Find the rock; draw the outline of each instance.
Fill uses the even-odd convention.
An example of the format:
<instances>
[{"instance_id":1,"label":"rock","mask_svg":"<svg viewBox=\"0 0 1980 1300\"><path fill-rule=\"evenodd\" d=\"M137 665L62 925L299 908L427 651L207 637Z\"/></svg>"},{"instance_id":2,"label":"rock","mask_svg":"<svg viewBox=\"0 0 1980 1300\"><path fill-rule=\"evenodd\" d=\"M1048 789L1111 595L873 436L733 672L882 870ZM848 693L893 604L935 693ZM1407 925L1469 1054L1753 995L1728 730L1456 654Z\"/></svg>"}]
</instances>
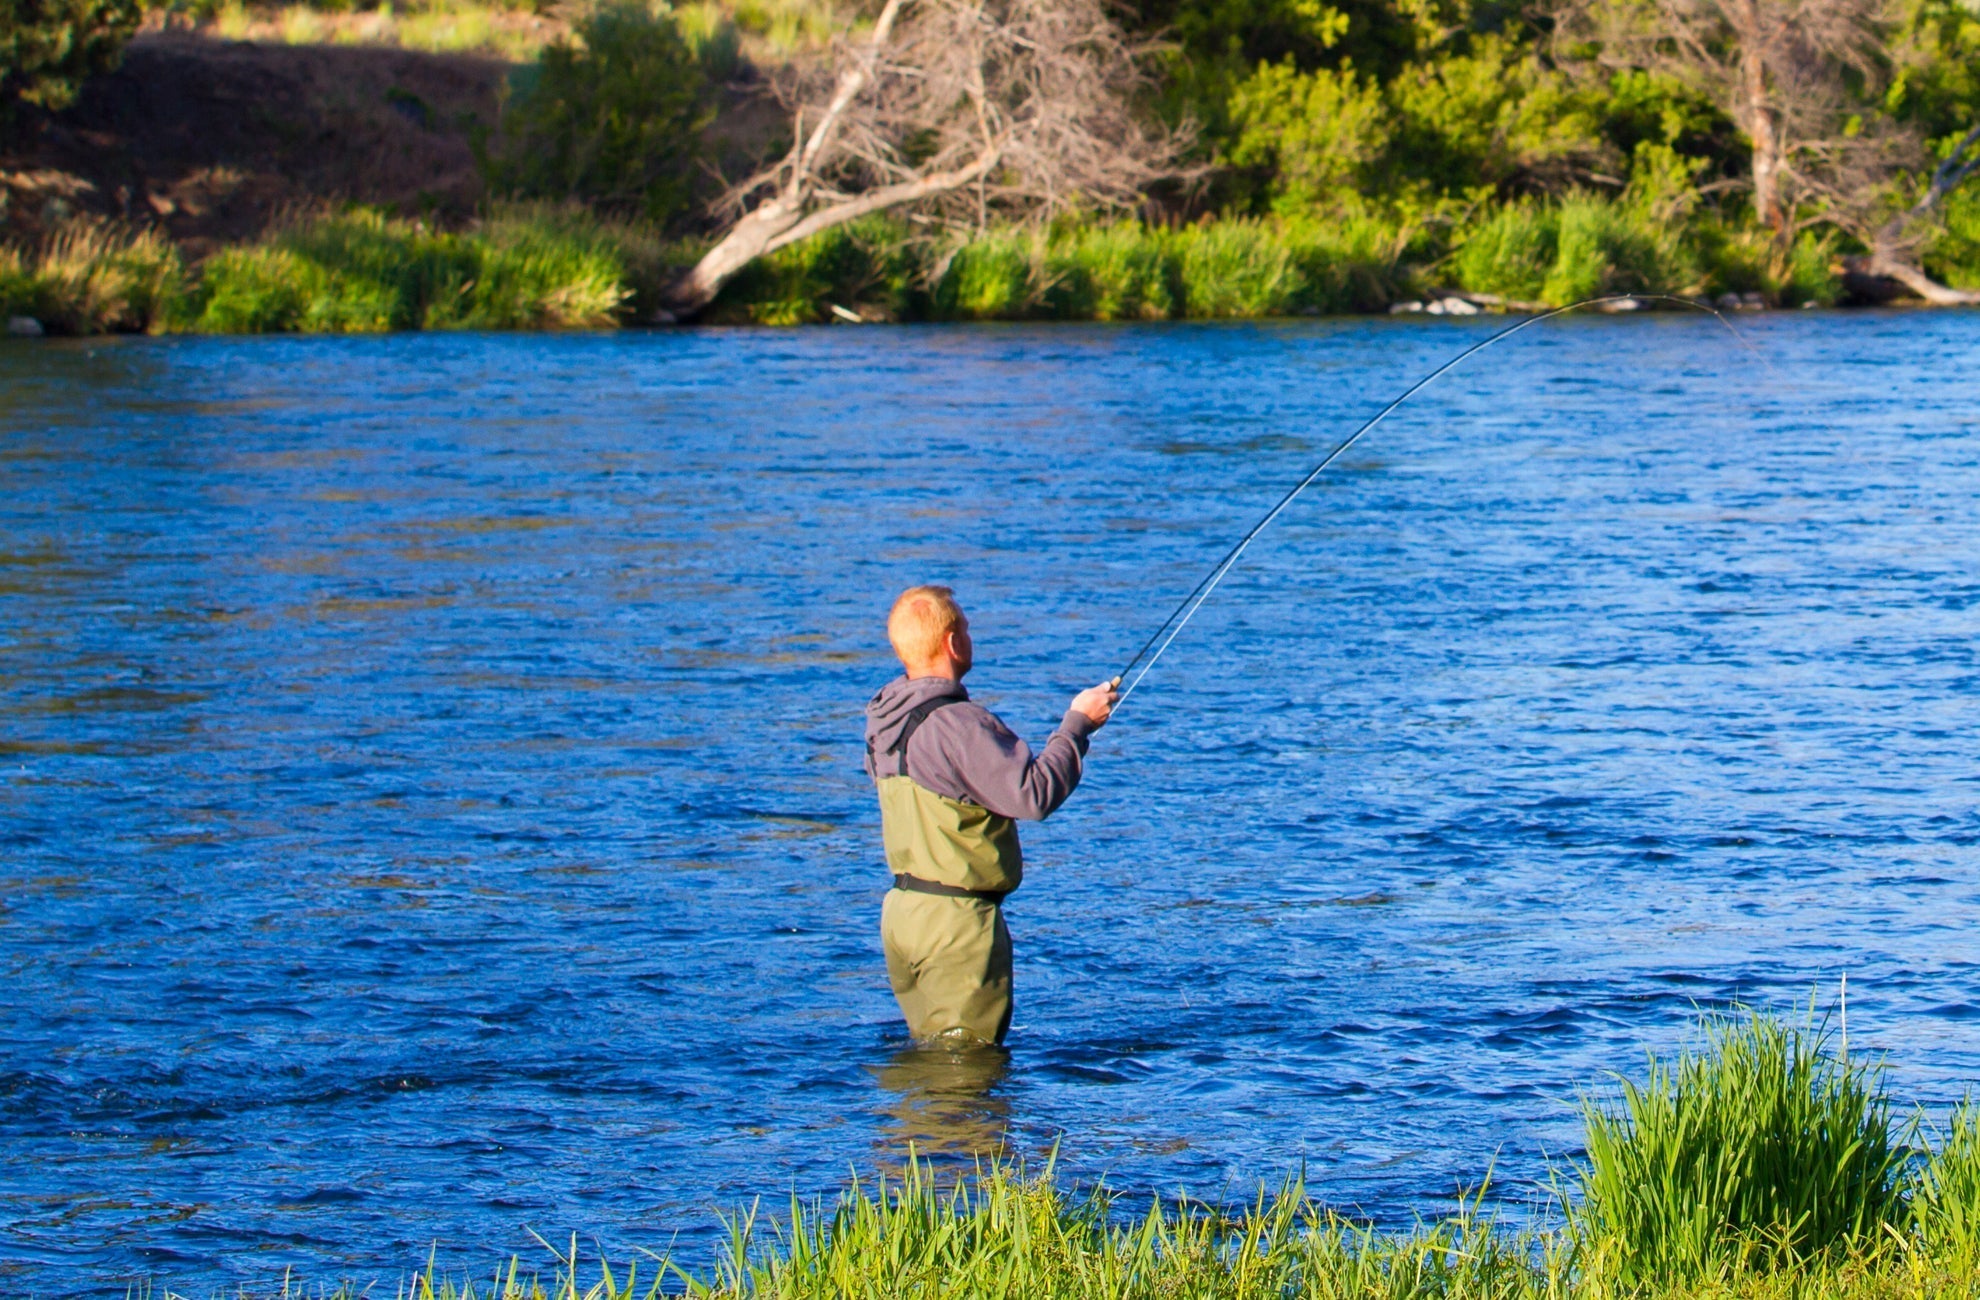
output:
<instances>
[{"instance_id":1,"label":"rock","mask_svg":"<svg viewBox=\"0 0 1980 1300\"><path fill-rule=\"evenodd\" d=\"M16 337L42 337L46 332L41 322L32 317L18 315L7 318L6 334Z\"/></svg>"},{"instance_id":2,"label":"rock","mask_svg":"<svg viewBox=\"0 0 1980 1300\"><path fill-rule=\"evenodd\" d=\"M1636 298L1621 298L1600 305L1600 310L1605 313L1625 313L1643 310L1644 304Z\"/></svg>"},{"instance_id":3,"label":"rock","mask_svg":"<svg viewBox=\"0 0 1980 1300\"><path fill-rule=\"evenodd\" d=\"M1767 310L1768 304L1764 296L1757 292L1746 292L1739 295L1739 305L1742 310Z\"/></svg>"},{"instance_id":4,"label":"rock","mask_svg":"<svg viewBox=\"0 0 1980 1300\"><path fill-rule=\"evenodd\" d=\"M655 310L649 322L656 325L673 325L679 323L675 314L664 308L660 308Z\"/></svg>"},{"instance_id":5,"label":"rock","mask_svg":"<svg viewBox=\"0 0 1980 1300\"><path fill-rule=\"evenodd\" d=\"M1737 310L1741 305L1740 295L1733 292L1728 292L1721 295L1714 301L1714 305L1721 310Z\"/></svg>"},{"instance_id":6,"label":"rock","mask_svg":"<svg viewBox=\"0 0 1980 1300\"><path fill-rule=\"evenodd\" d=\"M1439 304L1442 308L1444 314L1458 316L1470 316L1480 314L1480 307L1460 297L1447 297L1439 300Z\"/></svg>"},{"instance_id":7,"label":"rock","mask_svg":"<svg viewBox=\"0 0 1980 1300\"><path fill-rule=\"evenodd\" d=\"M1412 300L1393 303L1388 309L1389 314L1415 314L1422 313L1426 310L1424 305L1421 301Z\"/></svg>"}]
</instances>

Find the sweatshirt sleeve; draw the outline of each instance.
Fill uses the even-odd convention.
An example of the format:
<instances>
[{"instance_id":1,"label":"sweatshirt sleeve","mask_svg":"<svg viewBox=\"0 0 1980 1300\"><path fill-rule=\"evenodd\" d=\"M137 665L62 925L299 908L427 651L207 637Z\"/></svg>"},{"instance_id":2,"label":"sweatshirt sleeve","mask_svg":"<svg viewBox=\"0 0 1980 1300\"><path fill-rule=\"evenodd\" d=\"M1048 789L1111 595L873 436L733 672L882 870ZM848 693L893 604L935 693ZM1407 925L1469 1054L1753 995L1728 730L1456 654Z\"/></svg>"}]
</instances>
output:
<instances>
[{"instance_id":1,"label":"sweatshirt sleeve","mask_svg":"<svg viewBox=\"0 0 1980 1300\"><path fill-rule=\"evenodd\" d=\"M995 813L1015 819L1043 820L1058 808L1079 784L1093 723L1082 714L1069 710L1040 753L1034 756L1027 744L994 715L978 707L955 720L962 725L943 728L943 758L953 780L975 802Z\"/></svg>"}]
</instances>

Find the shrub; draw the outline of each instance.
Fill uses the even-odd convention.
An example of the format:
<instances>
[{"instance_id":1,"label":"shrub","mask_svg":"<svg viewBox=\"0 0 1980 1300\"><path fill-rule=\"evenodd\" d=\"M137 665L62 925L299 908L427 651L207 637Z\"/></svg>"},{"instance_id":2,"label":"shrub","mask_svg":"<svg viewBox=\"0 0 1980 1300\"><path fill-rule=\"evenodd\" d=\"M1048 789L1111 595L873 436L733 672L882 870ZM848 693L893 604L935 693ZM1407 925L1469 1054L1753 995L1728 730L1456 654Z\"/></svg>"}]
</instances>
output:
<instances>
[{"instance_id":1,"label":"shrub","mask_svg":"<svg viewBox=\"0 0 1980 1300\"><path fill-rule=\"evenodd\" d=\"M577 25L576 39L547 46L535 66L519 74L503 116L498 148L484 160L490 183L495 191L519 197L587 201L612 211L637 213L662 224L676 215L689 199L699 132L707 121L702 68L671 15L622 2L599 7Z\"/></svg>"},{"instance_id":2,"label":"shrub","mask_svg":"<svg viewBox=\"0 0 1980 1300\"><path fill-rule=\"evenodd\" d=\"M1834 1248L1866 1244L1904 1217L1904 1146L1893 1128L1880 1066L1839 1061L1813 1026L1794 1030L1765 1015L1749 1014L1742 1021L1707 1021L1703 1051L1685 1052L1673 1066L1652 1059L1644 1086L1624 1082L1620 1110L1584 1105L1588 1133L1580 1225L1594 1249L1626 1287L1696 1278L1760 1263L1794 1262Z\"/></svg>"},{"instance_id":3,"label":"shrub","mask_svg":"<svg viewBox=\"0 0 1980 1300\"><path fill-rule=\"evenodd\" d=\"M136 31L143 13L142 0L0 0L0 107L17 96L50 108L63 108L73 101L83 80L115 65L125 44Z\"/></svg>"}]
</instances>

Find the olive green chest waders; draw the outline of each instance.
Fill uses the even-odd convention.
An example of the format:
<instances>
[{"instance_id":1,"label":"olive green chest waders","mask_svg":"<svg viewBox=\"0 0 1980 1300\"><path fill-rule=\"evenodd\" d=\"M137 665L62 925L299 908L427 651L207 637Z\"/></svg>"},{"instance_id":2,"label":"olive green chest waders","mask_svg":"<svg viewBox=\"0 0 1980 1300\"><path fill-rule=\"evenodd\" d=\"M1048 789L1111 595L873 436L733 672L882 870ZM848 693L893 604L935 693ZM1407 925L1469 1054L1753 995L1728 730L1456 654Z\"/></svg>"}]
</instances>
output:
<instances>
[{"instance_id":1,"label":"olive green chest waders","mask_svg":"<svg viewBox=\"0 0 1980 1300\"><path fill-rule=\"evenodd\" d=\"M877 777L884 845L894 884L883 905L881 930L890 983L913 1036L918 1040L954 1036L1001 1044L1012 1016L1012 949L1000 902L1021 883L1022 863L1015 823L977 805L936 794L907 777L907 740L932 711L961 700L949 697L926 702L910 712L897 741L887 752L898 757L896 773Z\"/></svg>"}]
</instances>

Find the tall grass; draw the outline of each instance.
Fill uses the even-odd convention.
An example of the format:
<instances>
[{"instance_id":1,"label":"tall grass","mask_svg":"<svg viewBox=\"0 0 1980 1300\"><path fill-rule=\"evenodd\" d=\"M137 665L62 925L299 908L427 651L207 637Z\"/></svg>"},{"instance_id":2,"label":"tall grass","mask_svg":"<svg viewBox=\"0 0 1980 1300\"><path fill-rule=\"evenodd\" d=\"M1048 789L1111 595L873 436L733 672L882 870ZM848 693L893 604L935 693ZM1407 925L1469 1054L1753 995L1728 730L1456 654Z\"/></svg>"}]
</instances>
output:
<instances>
[{"instance_id":1,"label":"tall grass","mask_svg":"<svg viewBox=\"0 0 1980 1300\"><path fill-rule=\"evenodd\" d=\"M1980 1273L1980 1108L1970 1101L1955 1110L1937 1151L1917 1170L1912 1199L1914 1225L1919 1243L1926 1256L1947 1262L1962 1272Z\"/></svg>"},{"instance_id":2,"label":"tall grass","mask_svg":"<svg viewBox=\"0 0 1980 1300\"><path fill-rule=\"evenodd\" d=\"M594 327L615 324L628 299L624 262L609 231L590 222L558 222L554 210L525 209L464 233L442 232L366 210L301 221L257 245L225 250L206 261L193 285L173 307L172 325L198 332L375 332L398 329L490 329Z\"/></svg>"},{"instance_id":3,"label":"tall grass","mask_svg":"<svg viewBox=\"0 0 1980 1300\"><path fill-rule=\"evenodd\" d=\"M0 316L31 316L52 332L74 334L142 331L153 327L183 287L184 267L177 250L156 232L134 231L110 223L80 222L63 230L36 252L0 247Z\"/></svg>"},{"instance_id":4,"label":"tall grass","mask_svg":"<svg viewBox=\"0 0 1980 1300\"><path fill-rule=\"evenodd\" d=\"M1707 1023L1703 1048L1683 1053L1674 1064L1652 1059L1645 1083L1624 1082L1620 1108L1586 1104L1587 1139L1580 1216L1584 1230L1625 1286L1701 1278L1758 1263L1778 1264L1874 1243L1905 1220L1905 1140L1893 1122L1879 1064L1840 1060L1828 1051L1826 1035L1812 1025L1793 1028L1767 1015Z\"/></svg>"}]
</instances>

